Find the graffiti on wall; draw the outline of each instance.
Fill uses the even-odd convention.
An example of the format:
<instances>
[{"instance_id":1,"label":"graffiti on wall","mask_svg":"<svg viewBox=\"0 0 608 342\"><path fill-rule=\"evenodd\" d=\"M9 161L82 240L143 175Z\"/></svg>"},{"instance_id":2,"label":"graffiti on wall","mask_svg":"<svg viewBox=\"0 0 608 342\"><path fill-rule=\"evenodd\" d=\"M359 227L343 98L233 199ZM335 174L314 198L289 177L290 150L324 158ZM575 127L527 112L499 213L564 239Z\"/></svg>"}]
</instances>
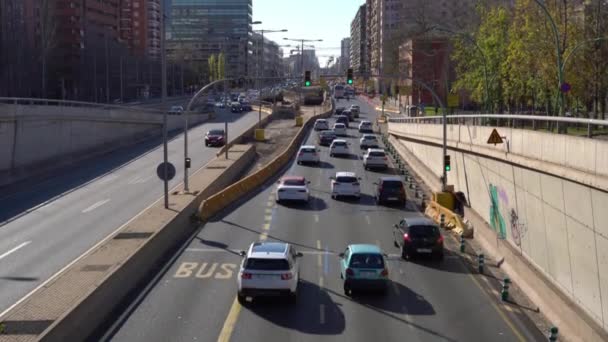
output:
<instances>
[{"instance_id":1,"label":"graffiti on wall","mask_svg":"<svg viewBox=\"0 0 608 342\"><path fill-rule=\"evenodd\" d=\"M504 216L508 217L510 225L510 235L513 242L519 247L526 232L524 223L523 225L515 208L506 209L510 207L509 196L505 190L492 184L489 187L491 200L490 211L490 224L501 239L506 239L507 237L506 225Z\"/></svg>"}]
</instances>

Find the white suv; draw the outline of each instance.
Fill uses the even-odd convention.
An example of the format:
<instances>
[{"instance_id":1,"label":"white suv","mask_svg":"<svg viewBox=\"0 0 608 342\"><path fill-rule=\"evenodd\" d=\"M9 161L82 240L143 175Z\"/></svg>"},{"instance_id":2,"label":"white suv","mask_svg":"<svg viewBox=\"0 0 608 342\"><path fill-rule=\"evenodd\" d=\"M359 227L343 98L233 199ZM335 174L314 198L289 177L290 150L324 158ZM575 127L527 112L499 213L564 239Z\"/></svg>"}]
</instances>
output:
<instances>
[{"instance_id":1,"label":"white suv","mask_svg":"<svg viewBox=\"0 0 608 342\"><path fill-rule=\"evenodd\" d=\"M360 198L360 185L359 180L361 179L357 177L355 173L351 172L337 172L335 176L331 178L331 198L336 199L340 196L352 196L358 199Z\"/></svg>"},{"instance_id":2,"label":"white suv","mask_svg":"<svg viewBox=\"0 0 608 342\"><path fill-rule=\"evenodd\" d=\"M293 246L287 243L279 242L257 242L251 244L248 251L241 251L240 255L244 257L242 261L237 279L238 290L237 295L238 299L241 304L246 304L246 297L256 298L255 297L267 296L286 295L293 303L296 300L299 277L299 258L303 255L295 250Z\"/></svg>"},{"instance_id":3,"label":"white suv","mask_svg":"<svg viewBox=\"0 0 608 342\"><path fill-rule=\"evenodd\" d=\"M362 121L361 121L358 127L359 132L364 133L373 133L373 124L369 121L364 121L366 120Z\"/></svg>"},{"instance_id":4,"label":"white suv","mask_svg":"<svg viewBox=\"0 0 608 342\"><path fill-rule=\"evenodd\" d=\"M363 157L363 165L366 170L373 168L385 169L388 167L387 162L387 158L384 149L377 149L369 148Z\"/></svg>"},{"instance_id":5,"label":"white suv","mask_svg":"<svg viewBox=\"0 0 608 342\"><path fill-rule=\"evenodd\" d=\"M378 148L379 144L376 136L372 134L365 134L361 137L360 142L360 148L364 150L365 150L369 148Z\"/></svg>"},{"instance_id":6,"label":"white suv","mask_svg":"<svg viewBox=\"0 0 608 342\"><path fill-rule=\"evenodd\" d=\"M326 119L317 119L314 124L314 130L316 131L329 130L329 125Z\"/></svg>"},{"instance_id":7,"label":"white suv","mask_svg":"<svg viewBox=\"0 0 608 342\"><path fill-rule=\"evenodd\" d=\"M342 155L342 156L350 154L347 141L342 139L336 139L334 140L333 140L330 146L329 151L331 157L338 155Z\"/></svg>"},{"instance_id":8,"label":"white suv","mask_svg":"<svg viewBox=\"0 0 608 342\"><path fill-rule=\"evenodd\" d=\"M297 164L310 163L317 164L320 162L320 158L317 149L314 145L302 145L299 150L296 161L297 161Z\"/></svg>"},{"instance_id":9,"label":"white suv","mask_svg":"<svg viewBox=\"0 0 608 342\"><path fill-rule=\"evenodd\" d=\"M344 123L335 123L333 126L333 131L335 132L336 136L343 136L341 137L347 136L347 129Z\"/></svg>"}]
</instances>

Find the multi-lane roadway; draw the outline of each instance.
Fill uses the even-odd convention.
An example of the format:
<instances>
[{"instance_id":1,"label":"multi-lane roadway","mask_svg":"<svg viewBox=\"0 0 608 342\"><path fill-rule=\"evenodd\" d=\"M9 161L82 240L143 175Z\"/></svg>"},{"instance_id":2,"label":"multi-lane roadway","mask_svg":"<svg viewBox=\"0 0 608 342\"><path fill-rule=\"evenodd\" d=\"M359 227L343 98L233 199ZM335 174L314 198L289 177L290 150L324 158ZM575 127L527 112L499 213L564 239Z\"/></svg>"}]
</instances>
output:
<instances>
[{"instance_id":1,"label":"multi-lane roadway","mask_svg":"<svg viewBox=\"0 0 608 342\"><path fill-rule=\"evenodd\" d=\"M308 205L276 205L273 192L275 184L271 182L230 209L206 223L174 257L152 283L148 285L102 336L104 340L121 341L306 341L310 340L363 341L525 341L540 340L544 337L523 314L500 304L496 295L484 287L476 275L471 274L455 250L455 241L445 237L449 249L443 262L402 260L393 244L392 225L404 217L418 216L417 203L412 197L404 209L376 206L372 197L374 181L385 172L364 171L358 145L359 133L351 126L348 139L352 153L349 158L331 158L326 147L321 148L322 163L318 166L303 166L292 163L282 174L304 176L309 180L312 198ZM303 253L297 304L292 305L280 300L255 301L244 307L236 300L236 276L241 259L237 252L260 240L289 242ZM387 296L368 295L344 296L338 268L338 255L351 243L371 243L379 245L388 254L391 284ZM360 201L332 200L329 191L329 177L337 171L354 171L361 177L362 195ZM360 104L363 119L375 120L376 114L366 102L355 100L347 102L343 100L338 105ZM307 139L309 144L316 144L316 133L312 132Z\"/></svg>"},{"instance_id":2,"label":"multi-lane roadway","mask_svg":"<svg viewBox=\"0 0 608 342\"><path fill-rule=\"evenodd\" d=\"M4 311L100 241L109 235L162 196L163 185L156 175L156 167L164 159L160 139L155 139L83 163L36 184L22 184L13 194L0 194L0 278L0 312ZM257 121L258 113L250 112L241 114L219 113L215 119L192 129L189 136L189 153L192 160L192 173L215 156L217 149L204 147L203 134L211 128L223 128L225 120L229 121L229 137L241 133ZM176 166L177 175L170 183L170 189L181 182L183 173L183 134L172 136L169 146L169 160Z\"/></svg>"}]
</instances>

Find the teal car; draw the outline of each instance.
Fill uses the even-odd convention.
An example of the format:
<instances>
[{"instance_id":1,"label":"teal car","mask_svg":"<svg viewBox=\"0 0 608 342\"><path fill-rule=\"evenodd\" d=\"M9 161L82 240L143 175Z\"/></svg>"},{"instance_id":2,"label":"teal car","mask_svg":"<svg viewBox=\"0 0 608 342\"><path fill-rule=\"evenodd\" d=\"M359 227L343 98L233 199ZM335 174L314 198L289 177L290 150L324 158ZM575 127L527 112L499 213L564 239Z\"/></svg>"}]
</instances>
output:
<instances>
[{"instance_id":1,"label":"teal car","mask_svg":"<svg viewBox=\"0 0 608 342\"><path fill-rule=\"evenodd\" d=\"M377 290L385 293L387 289L389 281L389 275L388 266L385 259L385 255L378 246L370 244L352 244L347 247L344 253L340 253L340 275L344 282L344 292L347 296L351 294L356 290Z\"/></svg>"}]
</instances>

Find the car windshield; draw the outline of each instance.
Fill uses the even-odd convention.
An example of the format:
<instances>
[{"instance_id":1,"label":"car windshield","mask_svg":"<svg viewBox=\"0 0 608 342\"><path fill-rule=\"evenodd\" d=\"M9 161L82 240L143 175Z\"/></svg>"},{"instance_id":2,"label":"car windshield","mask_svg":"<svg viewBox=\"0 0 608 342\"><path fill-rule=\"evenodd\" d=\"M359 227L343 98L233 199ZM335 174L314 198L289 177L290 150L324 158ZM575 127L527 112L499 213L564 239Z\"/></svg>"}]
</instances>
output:
<instances>
[{"instance_id":1,"label":"car windshield","mask_svg":"<svg viewBox=\"0 0 608 342\"><path fill-rule=\"evenodd\" d=\"M423 238L434 237L439 235L439 231L437 227L436 226L428 225L415 225L413 226L409 226L408 231L408 233L411 237L416 238Z\"/></svg>"},{"instance_id":2,"label":"car windshield","mask_svg":"<svg viewBox=\"0 0 608 342\"><path fill-rule=\"evenodd\" d=\"M303 179L285 179L287 180L283 180L282 183L283 185L292 186L300 186L305 185L305 180Z\"/></svg>"},{"instance_id":3,"label":"car windshield","mask_svg":"<svg viewBox=\"0 0 608 342\"><path fill-rule=\"evenodd\" d=\"M349 267L354 268L363 268L384 269L384 260L382 255L374 253L356 253L351 255Z\"/></svg>"},{"instance_id":4,"label":"car windshield","mask_svg":"<svg viewBox=\"0 0 608 342\"><path fill-rule=\"evenodd\" d=\"M402 187L402 182L397 180L385 180L381 182L382 186L388 188L398 188Z\"/></svg>"},{"instance_id":5,"label":"car windshield","mask_svg":"<svg viewBox=\"0 0 608 342\"><path fill-rule=\"evenodd\" d=\"M383 152L375 151L371 151L370 153L369 151L369 156L378 157L384 157L385 155L385 153Z\"/></svg>"},{"instance_id":6,"label":"car windshield","mask_svg":"<svg viewBox=\"0 0 608 342\"><path fill-rule=\"evenodd\" d=\"M335 145L333 146L345 146L347 145L346 142L338 141L336 143L336 140L333 144Z\"/></svg>"},{"instance_id":7,"label":"car windshield","mask_svg":"<svg viewBox=\"0 0 608 342\"><path fill-rule=\"evenodd\" d=\"M284 259L262 258L248 258L246 263L245 268L249 270L255 270L276 271L281 271L290 269L288 261Z\"/></svg>"},{"instance_id":8,"label":"car windshield","mask_svg":"<svg viewBox=\"0 0 608 342\"><path fill-rule=\"evenodd\" d=\"M375 136L364 136L364 139L367 140L377 140Z\"/></svg>"},{"instance_id":9,"label":"car windshield","mask_svg":"<svg viewBox=\"0 0 608 342\"><path fill-rule=\"evenodd\" d=\"M358 179L356 177L348 176L340 176L336 178L336 181L340 183L354 183L358 182Z\"/></svg>"},{"instance_id":10,"label":"car windshield","mask_svg":"<svg viewBox=\"0 0 608 342\"><path fill-rule=\"evenodd\" d=\"M224 131L222 130L210 130L209 133L209 135L224 135Z\"/></svg>"},{"instance_id":11,"label":"car windshield","mask_svg":"<svg viewBox=\"0 0 608 342\"><path fill-rule=\"evenodd\" d=\"M301 152L306 153L316 153L316 150L313 148L303 148L302 147Z\"/></svg>"}]
</instances>

